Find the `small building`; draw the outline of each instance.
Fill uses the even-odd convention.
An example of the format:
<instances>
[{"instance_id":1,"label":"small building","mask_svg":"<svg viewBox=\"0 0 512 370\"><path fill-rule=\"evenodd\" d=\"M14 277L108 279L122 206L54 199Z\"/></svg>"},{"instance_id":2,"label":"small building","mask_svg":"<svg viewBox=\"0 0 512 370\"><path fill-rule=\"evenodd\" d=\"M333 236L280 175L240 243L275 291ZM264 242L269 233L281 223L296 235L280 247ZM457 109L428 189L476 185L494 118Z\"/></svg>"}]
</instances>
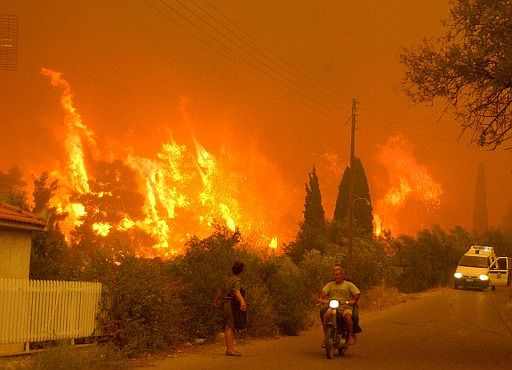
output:
<instances>
[{"instance_id":1,"label":"small building","mask_svg":"<svg viewBox=\"0 0 512 370\"><path fill-rule=\"evenodd\" d=\"M26 279L28 282L30 264L32 232L44 230L45 226L45 222L35 214L5 203L0 203L0 279ZM24 343L10 343L6 344L0 344L0 354L21 352L24 348Z\"/></svg>"},{"instance_id":2,"label":"small building","mask_svg":"<svg viewBox=\"0 0 512 370\"><path fill-rule=\"evenodd\" d=\"M25 211L18 207L0 202L0 278L29 279L29 273L31 250L31 240L33 231L41 231L45 229L46 222L31 212Z\"/></svg>"}]
</instances>

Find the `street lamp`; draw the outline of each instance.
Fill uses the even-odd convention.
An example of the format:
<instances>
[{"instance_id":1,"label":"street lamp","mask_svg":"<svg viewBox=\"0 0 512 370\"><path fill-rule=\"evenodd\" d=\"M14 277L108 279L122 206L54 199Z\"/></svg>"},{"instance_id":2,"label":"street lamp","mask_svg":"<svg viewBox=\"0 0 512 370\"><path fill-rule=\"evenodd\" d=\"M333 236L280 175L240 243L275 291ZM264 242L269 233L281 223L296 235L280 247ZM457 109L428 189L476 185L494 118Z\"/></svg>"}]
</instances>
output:
<instances>
[{"instance_id":1,"label":"street lamp","mask_svg":"<svg viewBox=\"0 0 512 370\"><path fill-rule=\"evenodd\" d=\"M362 197L358 197L353 200L353 201L349 203L349 243L348 247L347 268L347 276L351 278L352 278L351 273L352 275L352 258L353 238L353 212L354 206L357 201L359 201L363 200L368 206L371 205L370 201L366 198Z\"/></svg>"}]
</instances>

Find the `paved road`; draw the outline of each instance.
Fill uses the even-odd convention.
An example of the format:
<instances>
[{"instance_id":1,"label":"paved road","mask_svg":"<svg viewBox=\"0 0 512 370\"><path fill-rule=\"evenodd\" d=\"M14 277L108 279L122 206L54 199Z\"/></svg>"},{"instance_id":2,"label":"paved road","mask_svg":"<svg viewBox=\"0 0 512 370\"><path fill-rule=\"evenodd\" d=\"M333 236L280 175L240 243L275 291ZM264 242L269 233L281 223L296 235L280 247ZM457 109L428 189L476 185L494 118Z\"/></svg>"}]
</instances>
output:
<instances>
[{"instance_id":1,"label":"paved road","mask_svg":"<svg viewBox=\"0 0 512 370\"><path fill-rule=\"evenodd\" d=\"M376 313L360 317L364 332L358 336L358 343L350 348L346 355L327 360L320 346L322 336L319 328L307 331L296 337L285 337L267 340L251 340L236 346L244 355L238 358L224 356L224 346L220 344L202 346L187 353L152 364L151 369L159 370L170 369L291 369L362 369L512 369L512 304L505 289L500 287L495 291L486 292L444 289L422 294L419 298Z\"/></svg>"}]
</instances>

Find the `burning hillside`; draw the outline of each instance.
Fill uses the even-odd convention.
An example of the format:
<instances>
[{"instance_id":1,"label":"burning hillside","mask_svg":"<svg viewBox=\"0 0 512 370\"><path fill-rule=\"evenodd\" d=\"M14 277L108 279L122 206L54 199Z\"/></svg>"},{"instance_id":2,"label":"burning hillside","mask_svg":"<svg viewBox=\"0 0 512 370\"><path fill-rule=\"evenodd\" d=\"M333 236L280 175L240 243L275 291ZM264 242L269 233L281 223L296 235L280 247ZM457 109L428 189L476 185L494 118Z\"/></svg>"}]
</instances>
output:
<instances>
[{"instance_id":1,"label":"burning hillside","mask_svg":"<svg viewBox=\"0 0 512 370\"><path fill-rule=\"evenodd\" d=\"M266 248L272 242L273 248L277 247L277 241L290 236L290 231L297 225L286 225L275 207L291 199L287 196L290 192L274 166L254 147L249 146L247 155L251 158L248 168L242 168L248 161L241 161L233 155L224 154L216 157L206 149L194 138L194 150L175 142L171 134L154 158L141 157L130 148L124 148L118 152L106 152L97 145L94 132L83 121L74 104L70 85L60 73L47 69L41 71L61 93L61 105L64 111L66 160L60 160L51 173L51 178L59 180L59 189L51 200L51 205L68 215L62 222L61 227L68 237L75 228L87 223L98 236L106 236L115 231L123 231L139 227L155 239L154 248L170 255L180 253L185 241L193 235L203 237L210 234L214 224L223 225L234 231L237 227L258 246ZM262 203L259 198L264 195L268 203Z\"/></svg>"}]
</instances>

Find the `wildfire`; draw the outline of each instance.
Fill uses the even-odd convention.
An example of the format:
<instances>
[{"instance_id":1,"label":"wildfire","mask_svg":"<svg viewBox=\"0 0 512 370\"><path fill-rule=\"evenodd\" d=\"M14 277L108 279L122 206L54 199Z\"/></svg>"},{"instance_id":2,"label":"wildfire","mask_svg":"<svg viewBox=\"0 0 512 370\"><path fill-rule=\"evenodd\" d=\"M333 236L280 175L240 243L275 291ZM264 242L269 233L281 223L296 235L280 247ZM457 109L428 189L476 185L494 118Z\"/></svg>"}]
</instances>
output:
<instances>
[{"instance_id":1,"label":"wildfire","mask_svg":"<svg viewBox=\"0 0 512 370\"><path fill-rule=\"evenodd\" d=\"M377 236L381 235L382 231L382 222L379 215L375 214L373 216L373 220L372 220L374 231L374 235Z\"/></svg>"},{"instance_id":2,"label":"wildfire","mask_svg":"<svg viewBox=\"0 0 512 370\"><path fill-rule=\"evenodd\" d=\"M399 136L393 136L388 142L378 156L379 162L383 165L387 172L390 183L390 188L384 196L377 204L375 208L374 218L375 234L379 235L382 230L383 225L391 231L398 226L397 216L400 209L404 207L407 202L415 200L421 202L427 211L431 211L437 209L440 203L440 198L443 193L442 187L431 176L427 168L417 163L404 139Z\"/></svg>"},{"instance_id":3,"label":"wildfire","mask_svg":"<svg viewBox=\"0 0 512 370\"><path fill-rule=\"evenodd\" d=\"M269 245L270 248L275 250L275 248L276 250L278 245L278 241L277 237L273 237L270 242Z\"/></svg>"},{"instance_id":4,"label":"wildfire","mask_svg":"<svg viewBox=\"0 0 512 370\"><path fill-rule=\"evenodd\" d=\"M194 136L195 154L185 146L177 144L171 135L168 142L162 144L155 158L145 158L137 155L128 147L127 154L113 153L103 153L97 146L94 132L83 122L74 105L70 86L61 73L42 68L41 73L50 78L51 85L60 89L66 130L65 148L67 153L67 164L56 168L50 174L52 178L59 180L59 189L49 203L68 217L61 222L61 227L67 236L86 219L96 220L90 224L93 233L106 237L114 231L126 231L138 228L152 236L156 241L155 248L166 251L169 256L180 253L186 240L192 235L205 236L212 232L212 224L223 224L234 232L238 228L244 232L259 233L259 237L264 241L265 229L274 226L264 215L271 213L256 205L261 203L251 197L256 191L248 183L245 190L239 179L247 176L229 176L234 170L227 161L222 162L202 146ZM142 195L142 217L125 203L130 203L129 199L120 200L127 209L114 211L115 216L109 221L105 209L91 209L91 204L86 205L76 201L76 194L102 200L111 207L110 203L118 200L114 189L105 188L109 182L98 178L98 164L103 158L116 159L132 172L137 185L134 191ZM126 192L128 188L126 177L121 180L119 172L111 171L117 174L110 180ZM276 191L277 195L287 194L290 190L279 187ZM277 237L270 239L270 245L277 244ZM248 195L239 198L242 193Z\"/></svg>"}]
</instances>

